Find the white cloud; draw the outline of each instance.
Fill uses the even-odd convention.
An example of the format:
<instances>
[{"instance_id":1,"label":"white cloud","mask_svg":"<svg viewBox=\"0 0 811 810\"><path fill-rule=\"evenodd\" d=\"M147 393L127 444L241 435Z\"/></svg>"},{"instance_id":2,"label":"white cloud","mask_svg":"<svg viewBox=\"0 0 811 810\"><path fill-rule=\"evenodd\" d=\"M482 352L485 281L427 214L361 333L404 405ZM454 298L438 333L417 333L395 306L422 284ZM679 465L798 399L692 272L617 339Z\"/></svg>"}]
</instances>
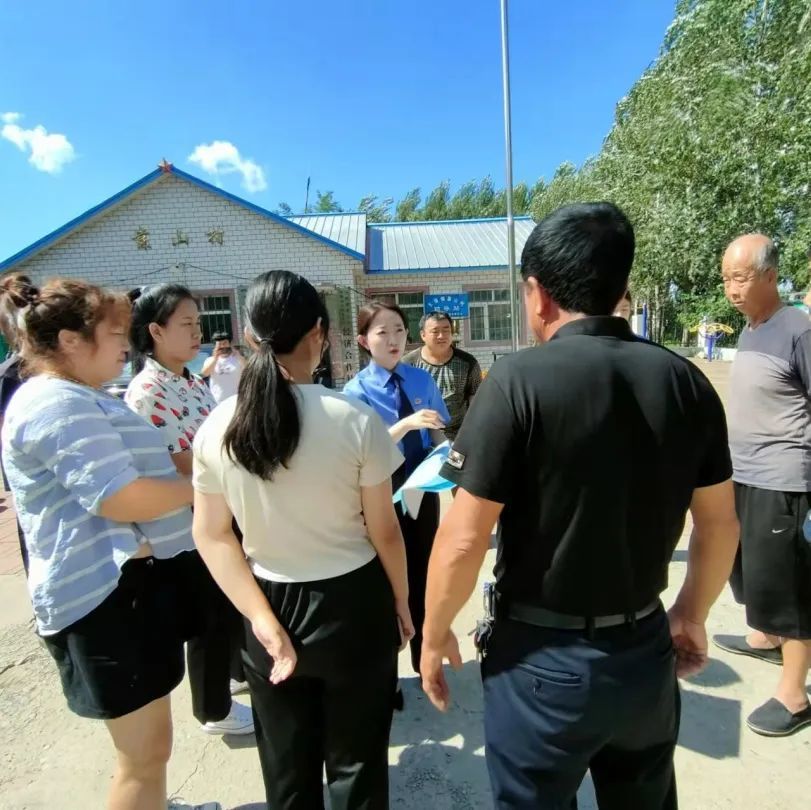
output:
<instances>
[{"instance_id":1,"label":"white cloud","mask_svg":"<svg viewBox=\"0 0 811 810\"><path fill-rule=\"evenodd\" d=\"M64 165L75 159L75 151L73 146L64 134L56 133L49 133L41 124L26 130L17 123L22 117L20 113L12 112L0 114L0 119L4 124L0 130L0 136L17 146L21 151L28 154L28 161L38 170L52 174L59 173Z\"/></svg>"},{"instance_id":2,"label":"white cloud","mask_svg":"<svg viewBox=\"0 0 811 810\"><path fill-rule=\"evenodd\" d=\"M233 173L239 173L242 177L242 185L248 192L258 192L267 189L267 183L263 169L253 160L242 157L237 147L230 142L217 140L209 144L202 144L198 145L188 159L192 163L199 165L205 172L215 176Z\"/></svg>"}]
</instances>

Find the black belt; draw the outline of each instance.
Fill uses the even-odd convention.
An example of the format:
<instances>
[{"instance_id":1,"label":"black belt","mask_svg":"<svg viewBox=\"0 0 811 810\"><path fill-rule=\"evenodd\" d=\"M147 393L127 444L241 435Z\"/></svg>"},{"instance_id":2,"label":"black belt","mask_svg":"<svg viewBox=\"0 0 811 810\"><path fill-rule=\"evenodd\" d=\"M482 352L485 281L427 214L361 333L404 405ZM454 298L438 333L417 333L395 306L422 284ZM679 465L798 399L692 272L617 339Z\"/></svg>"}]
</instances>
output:
<instances>
[{"instance_id":1,"label":"black belt","mask_svg":"<svg viewBox=\"0 0 811 810\"><path fill-rule=\"evenodd\" d=\"M505 612L507 618L513 620L536 626L550 629L575 630L600 629L634 623L649 616L661 606L661 600L657 599L634 613L586 617L561 613L540 607L522 603L510 603Z\"/></svg>"}]
</instances>

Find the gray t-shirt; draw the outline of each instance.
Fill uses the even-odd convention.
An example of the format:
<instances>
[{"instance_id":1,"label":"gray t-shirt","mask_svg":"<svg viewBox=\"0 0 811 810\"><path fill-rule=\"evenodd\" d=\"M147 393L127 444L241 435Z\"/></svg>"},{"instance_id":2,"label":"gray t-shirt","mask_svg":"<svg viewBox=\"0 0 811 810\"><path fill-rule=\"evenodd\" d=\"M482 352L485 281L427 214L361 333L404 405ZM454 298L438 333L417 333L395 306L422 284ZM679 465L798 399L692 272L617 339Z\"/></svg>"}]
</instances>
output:
<instances>
[{"instance_id":1,"label":"gray t-shirt","mask_svg":"<svg viewBox=\"0 0 811 810\"><path fill-rule=\"evenodd\" d=\"M763 489L786 492L811 492L811 321L805 313L793 307L782 307L766 322L753 329L747 326L740 336L737 355L733 364L727 415L735 482Z\"/></svg>"}]
</instances>

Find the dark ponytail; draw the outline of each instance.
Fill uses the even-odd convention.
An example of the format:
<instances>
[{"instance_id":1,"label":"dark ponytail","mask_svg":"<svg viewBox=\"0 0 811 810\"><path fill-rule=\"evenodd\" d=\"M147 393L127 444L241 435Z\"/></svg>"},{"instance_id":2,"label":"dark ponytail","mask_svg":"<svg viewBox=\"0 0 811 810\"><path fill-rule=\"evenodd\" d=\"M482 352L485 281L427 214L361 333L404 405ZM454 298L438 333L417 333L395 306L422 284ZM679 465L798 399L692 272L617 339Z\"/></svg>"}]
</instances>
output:
<instances>
[{"instance_id":1,"label":"dark ponytail","mask_svg":"<svg viewBox=\"0 0 811 810\"><path fill-rule=\"evenodd\" d=\"M154 342L149 326L152 322L164 327L183 300L197 301L189 289L184 286L175 284L166 284L144 290L140 289L133 290L127 295L133 303L130 333L130 343L132 351L132 366L133 374L137 374L143 369L146 358L154 353Z\"/></svg>"},{"instance_id":2,"label":"dark ponytail","mask_svg":"<svg viewBox=\"0 0 811 810\"><path fill-rule=\"evenodd\" d=\"M301 429L300 416L294 391L279 364L276 355L290 354L320 319L325 336L329 327L327 310L317 291L304 277L286 271L270 271L256 278L248 292L246 302L246 326L260 346L248 361L239 381L237 403L233 418L224 435L223 445L230 458L249 472L269 481L279 466L287 466L299 444Z\"/></svg>"},{"instance_id":3,"label":"dark ponytail","mask_svg":"<svg viewBox=\"0 0 811 810\"><path fill-rule=\"evenodd\" d=\"M0 332L11 350L17 352L20 348L20 312L30 305L38 303L39 291L28 276L18 273L13 273L3 277L0 281Z\"/></svg>"}]
</instances>

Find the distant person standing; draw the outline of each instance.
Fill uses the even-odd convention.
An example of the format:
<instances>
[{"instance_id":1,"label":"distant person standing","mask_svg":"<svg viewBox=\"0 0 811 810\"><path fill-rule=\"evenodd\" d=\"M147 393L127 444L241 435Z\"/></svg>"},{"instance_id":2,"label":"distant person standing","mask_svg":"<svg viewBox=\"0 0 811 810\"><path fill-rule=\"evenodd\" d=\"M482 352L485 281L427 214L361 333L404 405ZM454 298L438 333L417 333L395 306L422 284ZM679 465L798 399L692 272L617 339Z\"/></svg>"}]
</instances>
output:
<instances>
[{"instance_id":1,"label":"distant person standing","mask_svg":"<svg viewBox=\"0 0 811 810\"><path fill-rule=\"evenodd\" d=\"M450 416L450 423L443 429L448 439L454 440L472 400L482 381L481 367L475 357L453 345L453 321L447 313L435 311L427 314L420 320L420 335L424 345L402 357L404 363L424 370L431 374L441 393Z\"/></svg>"},{"instance_id":2,"label":"distant person standing","mask_svg":"<svg viewBox=\"0 0 811 810\"><path fill-rule=\"evenodd\" d=\"M811 651L811 546L803 536L803 524L811 504L811 323L806 313L782 303L778 289L778 252L772 240L762 234L750 234L734 239L723 256L722 269L726 297L749 321L742 332L732 370L728 414L737 510L741 525L740 544L730 583L737 601L745 605L747 623L753 631L747 636L715 636L714 641L721 649L782 665L782 675L774 695L746 719L751 730L766 736L784 736L811 724L811 714L806 687Z\"/></svg>"},{"instance_id":3,"label":"distant person standing","mask_svg":"<svg viewBox=\"0 0 811 810\"><path fill-rule=\"evenodd\" d=\"M629 322L630 322L633 313L632 302L630 292L626 291L623 297L616 306L614 313L614 317L620 317Z\"/></svg>"},{"instance_id":4,"label":"distant person standing","mask_svg":"<svg viewBox=\"0 0 811 810\"><path fill-rule=\"evenodd\" d=\"M240 378L245 365L245 361L241 354L231 344L231 336L223 331L212 334L214 345L213 355L205 361L201 370L201 377L209 379L211 392L215 400L218 404L237 393Z\"/></svg>"}]
</instances>

